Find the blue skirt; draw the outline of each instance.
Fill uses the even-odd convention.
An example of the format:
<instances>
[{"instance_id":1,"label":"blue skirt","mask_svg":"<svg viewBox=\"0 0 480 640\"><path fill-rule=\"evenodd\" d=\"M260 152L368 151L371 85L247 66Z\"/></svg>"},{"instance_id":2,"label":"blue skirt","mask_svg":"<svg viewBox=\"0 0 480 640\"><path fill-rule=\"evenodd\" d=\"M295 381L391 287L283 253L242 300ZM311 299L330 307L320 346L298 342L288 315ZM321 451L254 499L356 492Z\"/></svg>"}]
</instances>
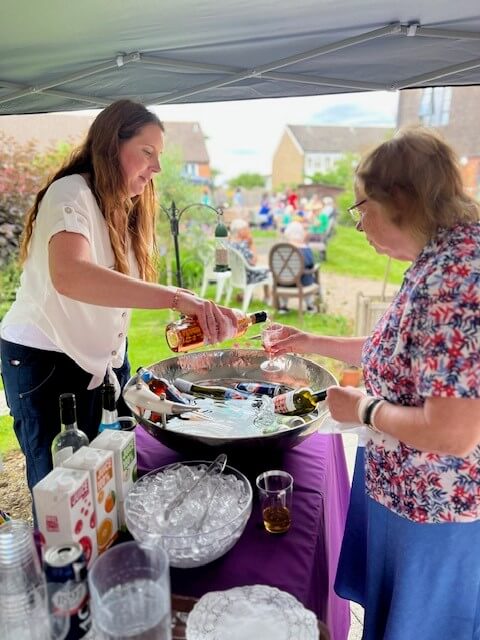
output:
<instances>
[{"instance_id":1,"label":"blue skirt","mask_svg":"<svg viewBox=\"0 0 480 640\"><path fill-rule=\"evenodd\" d=\"M469 523L420 524L399 516L365 495L364 448L358 448L350 504L334 590L339 596L359 603L365 611L363 640L480 640L480 521Z\"/></svg>"}]
</instances>

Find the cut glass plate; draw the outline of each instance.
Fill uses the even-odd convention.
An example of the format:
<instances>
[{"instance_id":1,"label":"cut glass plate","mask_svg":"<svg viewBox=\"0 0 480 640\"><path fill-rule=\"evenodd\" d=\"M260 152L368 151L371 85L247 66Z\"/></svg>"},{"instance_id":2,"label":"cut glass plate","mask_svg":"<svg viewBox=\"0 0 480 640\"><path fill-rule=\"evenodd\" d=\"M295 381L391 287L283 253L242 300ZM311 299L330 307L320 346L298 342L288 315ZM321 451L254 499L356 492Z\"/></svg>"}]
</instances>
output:
<instances>
[{"instance_id":1,"label":"cut glass plate","mask_svg":"<svg viewBox=\"0 0 480 640\"><path fill-rule=\"evenodd\" d=\"M316 615L307 609L293 596L276 588L264 585L254 585L234 588L229 590L207 593L197 602L188 617L186 629L186 640L250 640L257 638L264 640L318 640L319 635Z\"/></svg>"}]
</instances>

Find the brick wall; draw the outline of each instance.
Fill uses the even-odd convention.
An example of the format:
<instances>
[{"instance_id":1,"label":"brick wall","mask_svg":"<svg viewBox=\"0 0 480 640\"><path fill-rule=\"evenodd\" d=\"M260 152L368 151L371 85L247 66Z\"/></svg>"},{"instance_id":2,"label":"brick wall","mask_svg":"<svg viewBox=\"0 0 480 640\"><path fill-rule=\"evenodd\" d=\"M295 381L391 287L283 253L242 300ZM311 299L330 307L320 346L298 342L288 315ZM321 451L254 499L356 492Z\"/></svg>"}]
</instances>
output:
<instances>
[{"instance_id":1,"label":"brick wall","mask_svg":"<svg viewBox=\"0 0 480 640\"><path fill-rule=\"evenodd\" d=\"M272 164L272 187L273 191L277 191L286 186L293 186L303 182L304 162L304 157L292 140L291 136L286 132L284 132L280 142L274 154Z\"/></svg>"}]
</instances>

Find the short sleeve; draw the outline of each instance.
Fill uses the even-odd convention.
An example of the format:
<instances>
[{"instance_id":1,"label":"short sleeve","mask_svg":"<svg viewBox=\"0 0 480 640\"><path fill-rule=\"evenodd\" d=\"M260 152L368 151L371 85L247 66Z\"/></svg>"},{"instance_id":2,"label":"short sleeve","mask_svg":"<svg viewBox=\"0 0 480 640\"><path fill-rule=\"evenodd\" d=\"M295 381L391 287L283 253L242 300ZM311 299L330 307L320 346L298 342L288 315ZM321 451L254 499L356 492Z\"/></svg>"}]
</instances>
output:
<instances>
[{"instance_id":1,"label":"short sleeve","mask_svg":"<svg viewBox=\"0 0 480 640\"><path fill-rule=\"evenodd\" d=\"M417 305L417 311L412 326L410 350L413 378L419 394L424 397L465 397L476 398L480 397L480 288L476 283L467 280L460 284L456 281L449 292L441 291L423 305Z\"/></svg>"},{"instance_id":2,"label":"short sleeve","mask_svg":"<svg viewBox=\"0 0 480 640\"><path fill-rule=\"evenodd\" d=\"M45 195L41 205L41 214L37 220L42 227L43 233L47 242L57 233L64 231L82 234L90 243L91 237L91 224L92 208L89 200L93 200L93 196L81 176L68 176L52 183Z\"/></svg>"}]
</instances>

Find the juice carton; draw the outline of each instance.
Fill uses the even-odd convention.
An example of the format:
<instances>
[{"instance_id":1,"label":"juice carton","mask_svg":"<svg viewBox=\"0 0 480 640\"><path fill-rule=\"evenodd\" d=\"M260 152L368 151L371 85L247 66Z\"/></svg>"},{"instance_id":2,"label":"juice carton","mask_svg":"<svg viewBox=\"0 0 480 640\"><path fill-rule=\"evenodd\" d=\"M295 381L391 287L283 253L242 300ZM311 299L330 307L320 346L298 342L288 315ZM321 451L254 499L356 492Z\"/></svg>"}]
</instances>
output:
<instances>
[{"instance_id":1,"label":"juice carton","mask_svg":"<svg viewBox=\"0 0 480 640\"><path fill-rule=\"evenodd\" d=\"M135 437L133 431L119 431L110 429L106 429L95 438L91 443L91 447L112 451L114 456L114 464L117 501L119 523L120 529L125 530L124 501L129 490L137 478L137 461Z\"/></svg>"},{"instance_id":2,"label":"juice carton","mask_svg":"<svg viewBox=\"0 0 480 640\"><path fill-rule=\"evenodd\" d=\"M118 535L117 495L116 497L113 452L85 446L79 449L63 463L64 467L89 471L95 508L98 551L100 554L109 547Z\"/></svg>"},{"instance_id":3,"label":"juice carton","mask_svg":"<svg viewBox=\"0 0 480 640\"><path fill-rule=\"evenodd\" d=\"M40 533L40 544L48 546L73 542L81 543L89 567L98 555L95 508L90 478L90 474L86 471L57 467L33 487L33 495Z\"/></svg>"}]
</instances>

